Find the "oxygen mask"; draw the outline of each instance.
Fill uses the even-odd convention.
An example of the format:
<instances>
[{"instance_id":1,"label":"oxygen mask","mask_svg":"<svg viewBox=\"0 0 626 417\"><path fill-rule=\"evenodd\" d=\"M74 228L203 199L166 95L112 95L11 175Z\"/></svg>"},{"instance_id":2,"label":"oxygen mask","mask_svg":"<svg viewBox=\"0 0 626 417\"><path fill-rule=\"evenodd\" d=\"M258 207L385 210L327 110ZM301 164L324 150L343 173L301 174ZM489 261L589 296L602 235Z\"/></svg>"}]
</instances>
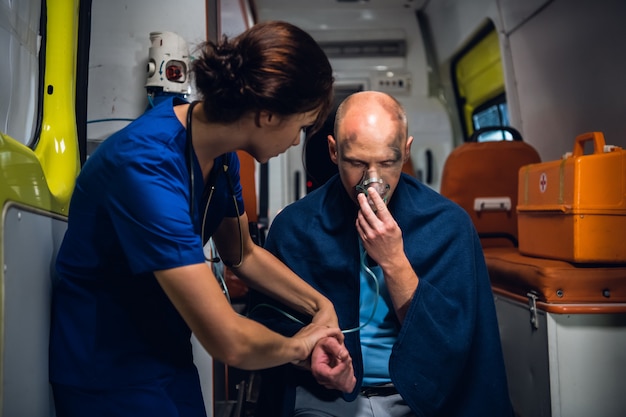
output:
<instances>
[{"instance_id":1,"label":"oxygen mask","mask_svg":"<svg viewBox=\"0 0 626 417\"><path fill-rule=\"evenodd\" d=\"M375 170L365 170L360 182L355 186L357 193L364 193L366 196L371 207L373 211L376 211L376 207L369 194L369 188L374 188L384 202L387 203L390 189L390 185L383 180L378 174Z\"/></svg>"}]
</instances>

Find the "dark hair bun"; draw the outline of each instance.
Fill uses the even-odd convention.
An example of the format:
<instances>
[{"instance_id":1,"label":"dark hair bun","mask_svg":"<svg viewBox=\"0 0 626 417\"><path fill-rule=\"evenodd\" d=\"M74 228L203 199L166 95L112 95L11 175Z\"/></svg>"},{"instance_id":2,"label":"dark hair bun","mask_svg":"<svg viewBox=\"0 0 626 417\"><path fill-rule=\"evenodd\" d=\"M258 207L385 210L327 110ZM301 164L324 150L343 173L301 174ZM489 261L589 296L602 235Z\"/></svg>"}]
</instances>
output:
<instances>
[{"instance_id":1,"label":"dark hair bun","mask_svg":"<svg viewBox=\"0 0 626 417\"><path fill-rule=\"evenodd\" d=\"M284 116L316 110L320 110L316 126L321 124L329 112L332 101L332 88L333 82L332 69L324 52L308 33L289 23L276 21L271 21L256 24L231 40L225 36L218 42L207 42L202 47L200 57L193 61L192 68L198 95L203 98L205 113L208 120L223 123L234 122L247 112L267 111L277 115Z\"/></svg>"}]
</instances>

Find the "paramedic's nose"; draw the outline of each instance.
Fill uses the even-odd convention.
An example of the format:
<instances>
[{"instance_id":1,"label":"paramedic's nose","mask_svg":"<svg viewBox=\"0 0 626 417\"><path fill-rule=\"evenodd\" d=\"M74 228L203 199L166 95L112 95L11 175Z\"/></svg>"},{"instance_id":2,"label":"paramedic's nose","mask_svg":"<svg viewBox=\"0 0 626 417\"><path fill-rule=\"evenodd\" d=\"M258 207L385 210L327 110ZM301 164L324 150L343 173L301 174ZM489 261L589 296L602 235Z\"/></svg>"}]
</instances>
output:
<instances>
[{"instance_id":1,"label":"paramedic's nose","mask_svg":"<svg viewBox=\"0 0 626 417\"><path fill-rule=\"evenodd\" d=\"M373 210L376 211L375 206L373 202L368 194L370 187L373 187L380 196L383 201L387 204L390 186L377 172L375 169L364 170L364 172L360 182L356 187L356 191L359 193L364 193L368 197L368 201Z\"/></svg>"}]
</instances>

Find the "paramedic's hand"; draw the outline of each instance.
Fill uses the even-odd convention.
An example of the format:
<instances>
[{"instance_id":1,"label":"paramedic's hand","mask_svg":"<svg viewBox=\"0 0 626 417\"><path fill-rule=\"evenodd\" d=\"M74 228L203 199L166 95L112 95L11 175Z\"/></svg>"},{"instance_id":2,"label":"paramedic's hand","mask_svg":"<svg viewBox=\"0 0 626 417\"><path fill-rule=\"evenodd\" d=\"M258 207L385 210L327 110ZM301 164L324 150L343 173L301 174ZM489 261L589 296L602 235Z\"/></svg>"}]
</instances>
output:
<instances>
[{"instance_id":1,"label":"paramedic's hand","mask_svg":"<svg viewBox=\"0 0 626 417\"><path fill-rule=\"evenodd\" d=\"M389 211L385 203L377 192L372 187L367 191L376 208L376 212L374 212L368 203L367 198L363 193L358 194L357 197L360 208L357 216L356 225L358 233L362 240L363 246L371 258L379 265L384 268L385 264L396 258L398 254L404 253L402 231Z\"/></svg>"},{"instance_id":2,"label":"paramedic's hand","mask_svg":"<svg viewBox=\"0 0 626 417\"><path fill-rule=\"evenodd\" d=\"M349 393L354 389L356 381L352 364L352 360L345 346L333 337L328 337L320 340L314 348L311 359L311 371L318 383L328 389L334 389Z\"/></svg>"},{"instance_id":3,"label":"paramedic's hand","mask_svg":"<svg viewBox=\"0 0 626 417\"><path fill-rule=\"evenodd\" d=\"M338 327L338 320L336 312L333 304L329 300L324 297L320 304L319 309L312 318L312 323L320 325L327 326L333 328ZM343 333L338 340L343 343Z\"/></svg>"},{"instance_id":4,"label":"paramedic's hand","mask_svg":"<svg viewBox=\"0 0 626 417\"><path fill-rule=\"evenodd\" d=\"M304 327L293 336L292 340L300 346L301 357L294 360L291 363L298 366L309 368L313 350L321 339L334 339L339 344L338 340L343 340L343 335L338 327L331 328L327 326L312 323Z\"/></svg>"}]
</instances>

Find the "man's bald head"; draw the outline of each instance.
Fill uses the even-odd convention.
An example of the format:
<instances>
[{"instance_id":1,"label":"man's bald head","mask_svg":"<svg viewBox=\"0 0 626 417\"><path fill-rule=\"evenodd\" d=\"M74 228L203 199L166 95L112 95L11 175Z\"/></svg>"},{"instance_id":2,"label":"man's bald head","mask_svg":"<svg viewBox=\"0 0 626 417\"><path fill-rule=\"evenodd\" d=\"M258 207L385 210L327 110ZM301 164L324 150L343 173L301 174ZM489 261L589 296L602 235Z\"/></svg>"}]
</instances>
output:
<instances>
[{"instance_id":1,"label":"man's bald head","mask_svg":"<svg viewBox=\"0 0 626 417\"><path fill-rule=\"evenodd\" d=\"M361 123L376 123L377 121L367 116L373 114L387 114L397 125L397 134L404 141L408 136L408 126L406 114L401 104L393 97L385 93L374 91L363 91L352 94L341 103L337 109L334 128L336 139L340 127L344 124L346 118L356 118Z\"/></svg>"}]
</instances>

